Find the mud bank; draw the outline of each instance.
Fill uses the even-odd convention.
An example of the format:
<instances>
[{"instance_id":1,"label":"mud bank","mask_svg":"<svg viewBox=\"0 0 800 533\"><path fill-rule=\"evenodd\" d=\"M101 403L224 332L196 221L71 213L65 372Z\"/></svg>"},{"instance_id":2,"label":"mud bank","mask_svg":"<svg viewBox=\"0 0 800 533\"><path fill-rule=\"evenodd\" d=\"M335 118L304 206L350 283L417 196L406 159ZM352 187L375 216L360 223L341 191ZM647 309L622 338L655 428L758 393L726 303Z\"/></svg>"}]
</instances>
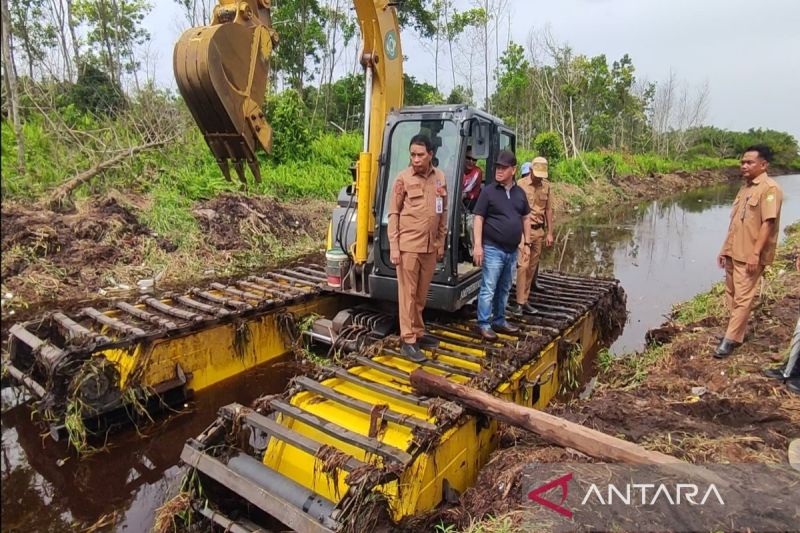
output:
<instances>
[{"instance_id":1,"label":"mud bank","mask_svg":"<svg viewBox=\"0 0 800 533\"><path fill-rule=\"evenodd\" d=\"M590 207L613 206L629 204L671 196L684 191L730 182L738 182L741 178L738 166L689 172L679 171L672 173L651 173L644 175L622 175L600 178L581 187L567 183L554 183L555 200L554 209L559 220L563 222L563 217L579 213L585 208ZM798 172L789 168L771 167L770 176L779 176Z\"/></svg>"},{"instance_id":2,"label":"mud bank","mask_svg":"<svg viewBox=\"0 0 800 533\"><path fill-rule=\"evenodd\" d=\"M553 404L547 412L692 463L733 463L786 464L788 442L800 436L800 396L789 392L780 382L764 377L761 369L779 365L786 355L800 307L800 274L794 270L794 260L800 247L800 223L786 229L790 235L767 274L762 296L750 322L751 327L745 344L726 360L717 360L711 355L718 341L713 336L724 331L726 322L721 285L677 307L665 325L648 333L650 345L644 352L620 359L598 358L598 381L589 398ZM582 453L548 444L533 434L505 426L500 448L481 473L477 484L461 496L458 504L426 518L424 528L451 525L458 530L522 531L523 525L537 519L540 509L530 506L525 489L525 468L535 463L589 463L595 461Z\"/></svg>"},{"instance_id":3,"label":"mud bank","mask_svg":"<svg viewBox=\"0 0 800 533\"><path fill-rule=\"evenodd\" d=\"M149 199L116 193L84 200L72 212L64 213L43 209L36 205L4 202L2 208L2 262L3 322L23 320L57 304L59 308L69 308L108 298L130 296L141 279L155 279L159 289L174 289L186 284L199 282L205 277L224 278L254 269L274 266L291 257L302 256L323 249L330 204L321 201L283 202L267 197L253 197L237 194L223 194L211 200L196 203L191 212L199 229L197 243L182 248L160 236L142 222Z\"/></svg>"}]
</instances>

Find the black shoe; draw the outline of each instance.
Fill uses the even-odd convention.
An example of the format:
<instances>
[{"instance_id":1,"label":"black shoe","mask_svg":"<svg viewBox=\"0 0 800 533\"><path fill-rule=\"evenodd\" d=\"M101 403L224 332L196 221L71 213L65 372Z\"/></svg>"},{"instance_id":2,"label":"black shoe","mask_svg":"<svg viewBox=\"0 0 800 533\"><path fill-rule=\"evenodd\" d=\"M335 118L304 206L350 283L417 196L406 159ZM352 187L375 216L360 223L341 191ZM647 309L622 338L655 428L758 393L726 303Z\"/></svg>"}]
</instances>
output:
<instances>
[{"instance_id":1,"label":"black shoe","mask_svg":"<svg viewBox=\"0 0 800 533\"><path fill-rule=\"evenodd\" d=\"M483 339L487 341L493 342L498 340L498 336L491 328L487 327L478 327L477 330Z\"/></svg>"},{"instance_id":2,"label":"black shoe","mask_svg":"<svg viewBox=\"0 0 800 533\"><path fill-rule=\"evenodd\" d=\"M492 324L491 329L498 333L509 334L513 335L519 333L519 328L510 324L506 322L505 324Z\"/></svg>"},{"instance_id":3,"label":"black shoe","mask_svg":"<svg viewBox=\"0 0 800 533\"><path fill-rule=\"evenodd\" d=\"M731 340L726 337L722 341L717 348L715 352L714 357L720 359L725 358L729 356L733 353L734 349L742 345L741 343Z\"/></svg>"},{"instance_id":4,"label":"black shoe","mask_svg":"<svg viewBox=\"0 0 800 533\"><path fill-rule=\"evenodd\" d=\"M725 336L724 334L720 333L715 333L711 336L718 342L722 342L724 340ZM750 338L750 332L746 333L744 337L744 341L748 341Z\"/></svg>"},{"instance_id":5,"label":"black shoe","mask_svg":"<svg viewBox=\"0 0 800 533\"><path fill-rule=\"evenodd\" d=\"M401 354L411 361L419 363L423 362L427 360L427 358L419 348L419 347L415 342L414 344L402 343Z\"/></svg>"},{"instance_id":6,"label":"black shoe","mask_svg":"<svg viewBox=\"0 0 800 533\"><path fill-rule=\"evenodd\" d=\"M524 313L533 315L538 313L538 310L531 305L527 303L523 305L522 306L522 310Z\"/></svg>"},{"instance_id":7,"label":"black shoe","mask_svg":"<svg viewBox=\"0 0 800 533\"><path fill-rule=\"evenodd\" d=\"M800 377L796 378L788 378L786 381L786 386L789 391L796 394L800 394Z\"/></svg>"},{"instance_id":8,"label":"black shoe","mask_svg":"<svg viewBox=\"0 0 800 533\"><path fill-rule=\"evenodd\" d=\"M507 306L507 310L510 315L515 316L522 316L523 312L523 307L519 304L514 303L516 304L510 304Z\"/></svg>"},{"instance_id":9,"label":"black shoe","mask_svg":"<svg viewBox=\"0 0 800 533\"><path fill-rule=\"evenodd\" d=\"M786 380L785 379L783 373L783 368L767 368L762 371L762 374L766 377L782 381Z\"/></svg>"},{"instance_id":10,"label":"black shoe","mask_svg":"<svg viewBox=\"0 0 800 533\"><path fill-rule=\"evenodd\" d=\"M420 348L434 349L438 347L440 342L437 338L427 334L417 338L417 342Z\"/></svg>"}]
</instances>

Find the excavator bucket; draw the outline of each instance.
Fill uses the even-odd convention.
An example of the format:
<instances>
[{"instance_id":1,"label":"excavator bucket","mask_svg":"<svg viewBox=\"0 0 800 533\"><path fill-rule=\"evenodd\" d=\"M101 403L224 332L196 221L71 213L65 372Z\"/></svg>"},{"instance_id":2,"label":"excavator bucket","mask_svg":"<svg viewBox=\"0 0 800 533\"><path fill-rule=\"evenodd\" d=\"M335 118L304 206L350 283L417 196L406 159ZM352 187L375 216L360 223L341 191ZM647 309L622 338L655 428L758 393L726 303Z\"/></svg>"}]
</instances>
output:
<instances>
[{"instance_id":1,"label":"excavator bucket","mask_svg":"<svg viewBox=\"0 0 800 533\"><path fill-rule=\"evenodd\" d=\"M251 169L256 182L260 182L260 172L256 153L259 146L269 154L272 143L272 131L261 108L269 78L269 59L278 38L271 25L270 0L221 0L215 8L211 25L192 28L183 33L174 49L174 70L178 88L224 175L230 180L230 161L240 179L246 185L245 164Z\"/></svg>"}]
</instances>

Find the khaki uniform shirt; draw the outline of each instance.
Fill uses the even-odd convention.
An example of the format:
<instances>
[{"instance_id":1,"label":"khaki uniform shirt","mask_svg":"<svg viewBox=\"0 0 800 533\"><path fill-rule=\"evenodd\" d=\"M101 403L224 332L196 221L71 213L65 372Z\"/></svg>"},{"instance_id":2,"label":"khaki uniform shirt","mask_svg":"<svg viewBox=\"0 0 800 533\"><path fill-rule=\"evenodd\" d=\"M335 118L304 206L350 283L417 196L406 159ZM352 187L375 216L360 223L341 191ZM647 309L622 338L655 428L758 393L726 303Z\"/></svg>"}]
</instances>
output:
<instances>
[{"instance_id":1,"label":"khaki uniform shirt","mask_svg":"<svg viewBox=\"0 0 800 533\"><path fill-rule=\"evenodd\" d=\"M775 220L771 233L760 254L760 265L769 265L774 260L778 237L782 199L782 191L778 184L764 172L750 183L745 183L740 189L733 204L728 232L720 254L731 258L736 261L747 262L753 253L760 229L763 222L771 219Z\"/></svg>"},{"instance_id":2,"label":"khaki uniform shirt","mask_svg":"<svg viewBox=\"0 0 800 533\"><path fill-rule=\"evenodd\" d=\"M531 211L530 216L532 225L546 224L546 211L548 202L550 198L550 191L551 185L549 181L543 178L538 186L534 185L533 178L530 176L518 180L517 185L521 187L526 194Z\"/></svg>"},{"instance_id":3,"label":"khaki uniform shirt","mask_svg":"<svg viewBox=\"0 0 800 533\"><path fill-rule=\"evenodd\" d=\"M394 184L389 205L388 232L391 250L398 250L402 252L426 253L437 252L443 255L445 239L447 232L447 195L445 174L433 166L427 176L416 174L411 166L399 174Z\"/></svg>"}]
</instances>

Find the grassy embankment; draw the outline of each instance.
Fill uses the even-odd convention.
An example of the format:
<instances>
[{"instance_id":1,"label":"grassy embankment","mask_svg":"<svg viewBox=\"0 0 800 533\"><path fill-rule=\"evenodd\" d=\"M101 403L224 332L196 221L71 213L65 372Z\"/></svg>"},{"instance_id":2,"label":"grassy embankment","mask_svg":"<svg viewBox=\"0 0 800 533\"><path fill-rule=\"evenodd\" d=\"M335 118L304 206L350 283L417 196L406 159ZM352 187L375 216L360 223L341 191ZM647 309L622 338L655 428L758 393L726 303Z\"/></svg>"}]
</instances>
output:
<instances>
[{"instance_id":1,"label":"grassy embankment","mask_svg":"<svg viewBox=\"0 0 800 533\"><path fill-rule=\"evenodd\" d=\"M786 229L787 237L780 247L777 259L766 271L761 294L750 320L747 341L729 358L720 361L711 356L716 343L712 334L724 331L727 320L722 282L675 307L667 323L654 332L660 339L641 352L614 358L604 351L598 358L598 381L590 398L549 406L549 412L691 463L787 463L787 443L800 436L800 397L788 391L780 382L762 376L762 369L780 365L786 358L800 300L800 276L793 264L800 247L800 221ZM460 507L444 512L437 529L447 531L522 533L548 512L526 502L521 472L532 463L577 463L591 460L573 451L549 444L531 433L504 426L504 448L496 451L475 487L463 495ZM513 486L507 497L498 492L498 479Z\"/></svg>"}]
</instances>

